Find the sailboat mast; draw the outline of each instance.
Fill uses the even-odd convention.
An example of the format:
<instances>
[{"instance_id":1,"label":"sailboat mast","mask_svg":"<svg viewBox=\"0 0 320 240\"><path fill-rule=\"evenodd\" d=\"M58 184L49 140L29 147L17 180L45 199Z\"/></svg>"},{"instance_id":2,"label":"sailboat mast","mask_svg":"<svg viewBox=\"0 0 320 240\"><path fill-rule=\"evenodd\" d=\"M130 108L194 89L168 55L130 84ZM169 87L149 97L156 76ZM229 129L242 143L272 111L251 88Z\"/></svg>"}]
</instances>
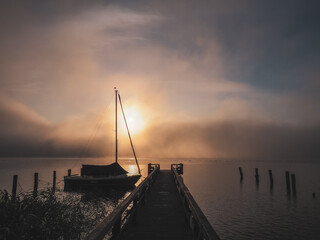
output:
<instances>
[{"instance_id":1,"label":"sailboat mast","mask_svg":"<svg viewBox=\"0 0 320 240\"><path fill-rule=\"evenodd\" d=\"M118 146L117 131L117 101L118 95L118 91L115 87L115 162L118 162Z\"/></svg>"}]
</instances>

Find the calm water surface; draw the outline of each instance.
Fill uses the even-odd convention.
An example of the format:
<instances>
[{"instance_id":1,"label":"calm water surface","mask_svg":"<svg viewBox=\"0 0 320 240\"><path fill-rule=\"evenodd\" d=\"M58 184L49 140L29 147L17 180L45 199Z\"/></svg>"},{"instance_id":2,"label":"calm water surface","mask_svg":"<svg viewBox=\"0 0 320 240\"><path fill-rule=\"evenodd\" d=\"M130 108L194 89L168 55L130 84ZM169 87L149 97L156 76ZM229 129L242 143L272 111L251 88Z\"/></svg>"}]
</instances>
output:
<instances>
[{"instance_id":1,"label":"calm water surface","mask_svg":"<svg viewBox=\"0 0 320 240\"><path fill-rule=\"evenodd\" d=\"M199 159L181 159L172 161L167 159L140 159L143 178L147 173L147 162L160 163L162 168L169 168L171 163L184 163L184 180L189 189L218 234L223 239L290 239L295 240L306 239L315 240L320 239L320 174L320 164L312 162L290 162L254 161ZM55 159L0 159L0 189L6 189L11 190L12 184L12 176L18 173L19 191L32 190L33 172L39 172L40 188L50 186L52 179L52 171L56 170L60 188L64 188L62 180L68 168L72 168L72 173L80 173L81 163L100 164L112 163L111 159L96 158L92 159L67 159L63 158ZM297 188L297 193L296 197L286 194L285 175L286 170L296 174ZM121 159L120 163L131 173L137 172L133 159ZM269 168L273 171L274 181L274 188L270 188L268 172ZM255 181L254 172L255 167L259 168L260 181L258 186ZM244 173L244 180L240 183L238 169L241 165ZM317 193L315 198L311 197L313 192Z\"/></svg>"}]
</instances>

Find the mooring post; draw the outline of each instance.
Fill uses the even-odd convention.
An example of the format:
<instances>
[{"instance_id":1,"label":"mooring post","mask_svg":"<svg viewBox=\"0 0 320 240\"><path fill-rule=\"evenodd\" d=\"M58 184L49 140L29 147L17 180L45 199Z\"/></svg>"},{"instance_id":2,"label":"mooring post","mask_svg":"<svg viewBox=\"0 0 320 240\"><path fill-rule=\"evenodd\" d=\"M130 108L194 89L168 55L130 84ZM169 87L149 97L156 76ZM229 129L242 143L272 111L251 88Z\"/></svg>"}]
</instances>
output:
<instances>
[{"instance_id":1,"label":"mooring post","mask_svg":"<svg viewBox=\"0 0 320 240\"><path fill-rule=\"evenodd\" d=\"M316 193L314 191L312 194L313 199L314 198L316 198Z\"/></svg>"},{"instance_id":2,"label":"mooring post","mask_svg":"<svg viewBox=\"0 0 320 240\"><path fill-rule=\"evenodd\" d=\"M291 190L290 189L290 172L288 171L285 172L286 180L286 185L287 191L287 195L290 195Z\"/></svg>"},{"instance_id":3,"label":"mooring post","mask_svg":"<svg viewBox=\"0 0 320 240\"><path fill-rule=\"evenodd\" d=\"M71 169L68 169L68 176L71 176Z\"/></svg>"},{"instance_id":4,"label":"mooring post","mask_svg":"<svg viewBox=\"0 0 320 240\"><path fill-rule=\"evenodd\" d=\"M34 185L33 196L34 198L37 197L38 187L38 173L34 173Z\"/></svg>"},{"instance_id":5,"label":"mooring post","mask_svg":"<svg viewBox=\"0 0 320 240\"><path fill-rule=\"evenodd\" d=\"M256 182L258 185L259 181L259 177L258 168L255 168L255 174Z\"/></svg>"},{"instance_id":6,"label":"mooring post","mask_svg":"<svg viewBox=\"0 0 320 240\"><path fill-rule=\"evenodd\" d=\"M291 174L291 178L292 188L293 195L296 195L296 183L295 174Z\"/></svg>"},{"instance_id":7,"label":"mooring post","mask_svg":"<svg viewBox=\"0 0 320 240\"><path fill-rule=\"evenodd\" d=\"M16 198L17 185L18 175L14 175L13 178L12 193L12 200L15 200Z\"/></svg>"},{"instance_id":8,"label":"mooring post","mask_svg":"<svg viewBox=\"0 0 320 240\"><path fill-rule=\"evenodd\" d=\"M56 185L56 171L53 171L53 183L52 192L55 193Z\"/></svg>"},{"instance_id":9,"label":"mooring post","mask_svg":"<svg viewBox=\"0 0 320 240\"><path fill-rule=\"evenodd\" d=\"M272 170L268 170L270 182L270 188L273 188L273 179Z\"/></svg>"},{"instance_id":10,"label":"mooring post","mask_svg":"<svg viewBox=\"0 0 320 240\"><path fill-rule=\"evenodd\" d=\"M241 182L243 179L243 174L242 169L243 168L239 167L240 179Z\"/></svg>"}]
</instances>

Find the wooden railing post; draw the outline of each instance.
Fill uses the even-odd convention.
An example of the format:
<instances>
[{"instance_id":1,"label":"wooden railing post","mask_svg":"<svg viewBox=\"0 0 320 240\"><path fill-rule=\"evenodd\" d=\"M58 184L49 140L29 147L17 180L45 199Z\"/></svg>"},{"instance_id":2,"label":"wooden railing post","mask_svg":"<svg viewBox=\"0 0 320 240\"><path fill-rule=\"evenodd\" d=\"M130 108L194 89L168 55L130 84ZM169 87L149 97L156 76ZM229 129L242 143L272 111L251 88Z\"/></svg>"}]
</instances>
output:
<instances>
[{"instance_id":1,"label":"wooden railing post","mask_svg":"<svg viewBox=\"0 0 320 240\"><path fill-rule=\"evenodd\" d=\"M179 175L183 175L183 164L181 163L179 164L171 164L171 170L174 169L175 169L175 170Z\"/></svg>"}]
</instances>

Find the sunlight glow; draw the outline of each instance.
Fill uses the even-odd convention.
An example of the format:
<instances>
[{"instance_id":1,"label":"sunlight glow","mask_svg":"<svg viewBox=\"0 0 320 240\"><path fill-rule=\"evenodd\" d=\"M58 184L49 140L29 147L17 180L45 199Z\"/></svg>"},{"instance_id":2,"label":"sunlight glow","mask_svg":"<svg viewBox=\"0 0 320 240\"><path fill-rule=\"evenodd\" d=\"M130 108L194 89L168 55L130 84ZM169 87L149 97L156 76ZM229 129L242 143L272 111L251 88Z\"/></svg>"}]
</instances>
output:
<instances>
[{"instance_id":1,"label":"sunlight glow","mask_svg":"<svg viewBox=\"0 0 320 240\"><path fill-rule=\"evenodd\" d=\"M135 107L129 107L124 109L129 129L131 135L134 135L140 133L145 127L145 122L143 119L141 112ZM122 133L126 133L127 132L124 121L122 119L121 130L124 132Z\"/></svg>"}]
</instances>

